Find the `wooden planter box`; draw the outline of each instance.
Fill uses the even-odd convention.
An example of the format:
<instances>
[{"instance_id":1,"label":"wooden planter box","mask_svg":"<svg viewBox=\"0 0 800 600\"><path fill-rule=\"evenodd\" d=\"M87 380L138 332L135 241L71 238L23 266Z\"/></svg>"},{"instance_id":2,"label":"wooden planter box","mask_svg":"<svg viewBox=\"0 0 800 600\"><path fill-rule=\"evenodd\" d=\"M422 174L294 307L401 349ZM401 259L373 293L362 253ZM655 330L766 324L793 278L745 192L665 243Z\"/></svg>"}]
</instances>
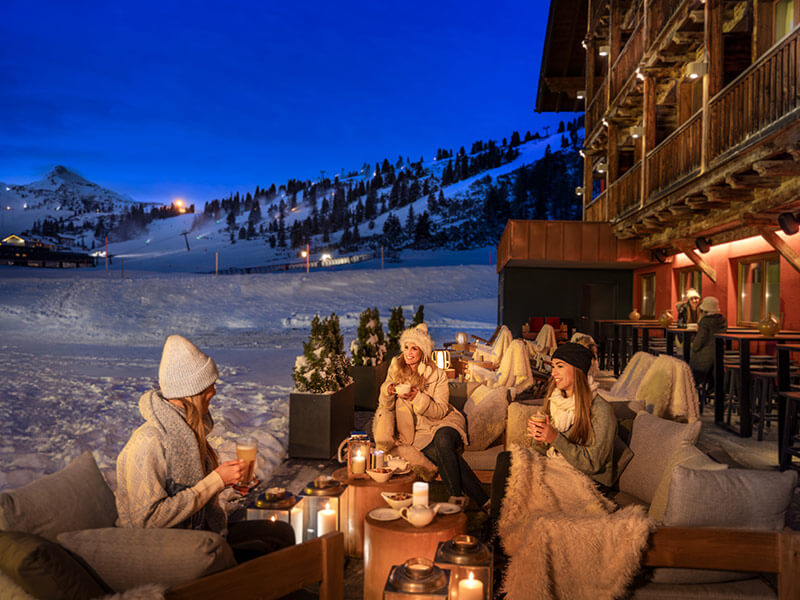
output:
<instances>
[{"instance_id":1,"label":"wooden planter box","mask_svg":"<svg viewBox=\"0 0 800 600\"><path fill-rule=\"evenodd\" d=\"M388 372L389 360L385 360L377 366L350 366L349 373L354 380L354 389L355 407L358 409L375 411L377 407L380 387L384 381Z\"/></svg>"},{"instance_id":2,"label":"wooden planter box","mask_svg":"<svg viewBox=\"0 0 800 600\"><path fill-rule=\"evenodd\" d=\"M329 459L335 455L341 441L348 437L354 426L354 383L334 393L312 393L290 392L289 458L310 458Z\"/></svg>"}]
</instances>

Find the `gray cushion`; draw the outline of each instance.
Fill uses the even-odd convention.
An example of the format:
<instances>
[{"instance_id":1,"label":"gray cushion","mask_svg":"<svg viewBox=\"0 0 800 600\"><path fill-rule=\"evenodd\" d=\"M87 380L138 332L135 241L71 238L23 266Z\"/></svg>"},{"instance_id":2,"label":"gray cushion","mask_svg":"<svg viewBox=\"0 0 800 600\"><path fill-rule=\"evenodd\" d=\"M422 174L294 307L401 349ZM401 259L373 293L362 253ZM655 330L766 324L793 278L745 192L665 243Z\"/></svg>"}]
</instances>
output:
<instances>
[{"instance_id":1,"label":"gray cushion","mask_svg":"<svg viewBox=\"0 0 800 600\"><path fill-rule=\"evenodd\" d=\"M464 406L468 431L469 444L466 450L473 451L481 451L486 449L501 436L506 427L507 393L505 388L490 389L485 386L479 386L472 393Z\"/></svg>"},{"instance_id":2,"label":"gray cushion","mask_svg":"<svg viewBox=\"0 0 800 600\"><path fill-rule=\"evenodd\" d=\"M114 496L97 466L91 452L85 452L60 471L40 478L20 488L0 494L0 530L32 533L54 541L59 533L66 531L114 526L117 514Z\"/></svg>"},{"instance_id":3,"label":"gray cushion","mask_svg":"<svg viewBox=\"0 0 800 600\"><path fill-rule=\"evenodd\" d=\"M681 441L687 441L694 445L698 440L701 428L700 420L690 424L683 424L659 418L641 411L634 421L630 444L633 457L619 478L619 489L635 496L648 503L652 502L654 496L673 451Z\"/></svg>"},{"instance_id":4,"label":"gray cushion","mask_svg":"<svg viewBox=\"0 0 800 600\"><path fill-rule=\"evenodd\" d=\"M784 527L785 515L797 482L797 473L793 471L779 472L754 470L732 469L721 471L698 471L678 466L673 472L668 501L664 517L664 526L695 527L725 527L730 528L779 530Z\"/></svg>"},{"instance_id":5,"label":"gray cushion","mask_svg":"<svg viewBox=\"0 0 800 600\"><path fill-rule=\"evenodd\" d=\"M90 530L67 532L58 536L59 543L85 560L107 584L118 592L148 583L158 583L169 587L198 578L236 565L231 548L220 535L213 532L196 530L168 529L105 528Z\"/></svg>"}]
</instances>

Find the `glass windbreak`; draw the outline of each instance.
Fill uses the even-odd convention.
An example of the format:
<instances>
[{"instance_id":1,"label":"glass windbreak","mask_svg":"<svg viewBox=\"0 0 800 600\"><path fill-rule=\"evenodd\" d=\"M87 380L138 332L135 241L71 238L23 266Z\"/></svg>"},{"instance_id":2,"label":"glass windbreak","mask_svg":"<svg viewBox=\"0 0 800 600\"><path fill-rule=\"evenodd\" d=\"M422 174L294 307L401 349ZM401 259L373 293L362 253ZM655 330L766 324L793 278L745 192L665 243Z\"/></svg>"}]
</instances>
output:
<instances>
[{"instance_id":1,"label":"glass windbreak","mask_svg":"<svg viewBox=\"0 0 800 600\"><path fill-rule=\"evenodd\" d=\"M738 320L741 324L756 324L770 312L778 318L780 310L780 286L779 263L777 259L764 259L753 261L744 261L739 263Z\"/></svg>"},{"instance_id":2,"label":"glass windbreak","mask_svg":"<svg viewBox=\"0 0 800 600\"><path fill-rule=\"evenodd\" d=\"M655 274L650 274L646 275L643 275L641 281L642 284L641 313L642 318L655 318Z\"/></svg>"},{"instance_id":3,"label":"glass windbreak","mask_svg":"<svg viewBox=\"0 0 800 600\"><path fill-rule=\"evenodd\" d=\"M690 289L695 289L700 295L702 298L701 279L701 273L699 269L690 269L690 270L679 271L678 293L679 292L679 301L685 301L686 297L686 292Z\"/></svg>"}]
</instances>

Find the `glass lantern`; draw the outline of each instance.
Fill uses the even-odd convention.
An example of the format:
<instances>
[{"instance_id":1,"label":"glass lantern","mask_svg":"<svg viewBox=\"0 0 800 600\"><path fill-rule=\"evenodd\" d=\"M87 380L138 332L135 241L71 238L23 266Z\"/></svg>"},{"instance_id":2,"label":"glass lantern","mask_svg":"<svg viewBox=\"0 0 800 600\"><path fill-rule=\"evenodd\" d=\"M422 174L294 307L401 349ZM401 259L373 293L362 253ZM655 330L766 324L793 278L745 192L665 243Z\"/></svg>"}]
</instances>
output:
<instances>
[{"instance_id":1,"label":"glass lantern","mask_svg":"<svg viewBox=\"0 0 800 600\"><path fill-rule=\"evenodd\" d=\"M370 468L372 443L365 431L352 431L347 441L347 471L348 479L365 479L370 478L365 471Z\"/></svg>"},{"instance_id":2,"label":"glass lantern","mask_svg":"<svg viewBox=\"0 0 800 600\"><path fill-rule=\"evenodd\" d=\"M432 354L432 359L439 369L444 371L449 379L454 379L456 374L455 372L455 368L451 368L451 359L450 352L446 350L434 350Z\"/></svg>"},{"instance_id":3,"label":"glass lantern","mask_svg":"<svg viewBox=\"0 0 800 600\"><path fill-rule=\"evenodd\" d=\"M456 335L456 340L457 344L464 345L468 344L468 334L465 332L458 332Z\"/></svg>"},{"instance_id":4,"label":"glass lantern","mask_svg":"<svg viewBox=\"0 0 800 600\"><path fill-rule=\"evenodd\" d=\"M341 529L341 497L347 486L331 477L323 475L316 478L303 489L301 496L303 501L302 522L303 542L319 537L321 526L323 535L329 531Z\"/></svg>"},{"instance_id":5,"label":"glass lantern","mask_svg":"<svg viewBox=\"0 0 800 600\"><path fill-rule=\"evenodd\" d=\"M493 566L493 553L491 549L476 538L469 535L459 535L448 541L439 543L435 557L435 564L441 568L450 570L450 600L491 600L492 596Z\"/></svg>"},{"instance_id":6,"label":"glass lantern","mask_svg":"<svg viewBox=\"0 0 800 600\"><path fill-rule=\"evenodd\" d=\"M303 539L303 508L305 503L303 499L281 489L280 492L270 489L259 495L253 504L247 507L247 520L261 520L282 521L290 524L294 530L296 543L301 543Z\"/></svg>"},{"instance_id":7,"label":"glass lantern","mask_svg":"<svg viewBox=\"0 0 800 600\"><path fill-rule=\"evenodd\" d=\"M383 600L448 600L450 573L438 567L431 561L425 558L411 558L401 565L395 565L391 569L384 588Z\"/></svg>"}]
</instances>

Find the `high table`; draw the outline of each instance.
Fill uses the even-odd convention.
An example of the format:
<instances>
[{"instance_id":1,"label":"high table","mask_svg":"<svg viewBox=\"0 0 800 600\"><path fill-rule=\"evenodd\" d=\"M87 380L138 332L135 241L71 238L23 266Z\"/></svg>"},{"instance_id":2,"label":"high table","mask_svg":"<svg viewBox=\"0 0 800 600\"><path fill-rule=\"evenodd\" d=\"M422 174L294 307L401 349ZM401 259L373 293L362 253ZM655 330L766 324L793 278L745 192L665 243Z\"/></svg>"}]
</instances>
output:
<instances>
[{"instance_id":1,"label":"high table","mask_svg":"<svg viewBox=\"0 0 800 600\"><path fill-rule=\"evenodd\" d=\"M781 470L787 468L791 462L791 455L786 451L791 445L790 439L792 434L790 426L787 439L783 439L787 433L785 429L786 425L792 423L793 419L786 419L787 403L787 399L785 394L790 392L791 356L793 352L800 354L800 344L779 344L777 347L777 368L779 399L778 407L779 415L779 435L778 440L779 462Z\"/></svg>"},{"instance_id":2,"label":"high table","mask_svg":"<svg viewBox=\"0 0 800 600\"><path fill-rule=\"evenodd\" d=\"M674 355L675 339L675 335L682 335L683 340L683 359L688 363L690 362L692 341L697 332L697 326L690 329L685 327L670 327L665 330L665 334L667 339L667 352L670 356Z\"/></svg>"},{"instance_id":3,"label":"high table","mask_svg":"<svg viewBox=\"0 0 800 600\"><path fill-rule=\"evenodd\" d=\"M642 321L618 320L611 321L614 327L613 355L614 357L614 374L616 378L625 367L628 359L627 352L627 347L628 331L635 325L657 325L657 321L653 320Z\"/></svg>"},{"instance_id":4,"label":"high table","mask_svg":"<svg viewBox=\"0 0 800 600\"><path fill-rule=\"evenodd\" d=\"M750 352L751 344L755 342L800 342L800 332L781 332L774 336L768 337L752 330L742 330L716 334L715 339L715 423L719 426L732 431L742 437L750 437L752 433L752 408L750 362ZM739 427L726 424L724 420L725 397L724 382L724 357L725 343L738 342L739 350L739 361L741 381L738 400L740 417Z\"/></svg>"},{"instance_id":5,"label":"high table","mask_svg":"<svg viewBox=\"0 0 800 600\"><path fill-rule=\"evenodd\" d=\"M641 350L647 352L649 351L649 343L650 331L653 331L657 330L666 331L667 327L660 324L646 323L637 322L631 326L632 332L632 355L639 351L639 332L641 332L642 347Z\"/></svg>"}]
</instances>

